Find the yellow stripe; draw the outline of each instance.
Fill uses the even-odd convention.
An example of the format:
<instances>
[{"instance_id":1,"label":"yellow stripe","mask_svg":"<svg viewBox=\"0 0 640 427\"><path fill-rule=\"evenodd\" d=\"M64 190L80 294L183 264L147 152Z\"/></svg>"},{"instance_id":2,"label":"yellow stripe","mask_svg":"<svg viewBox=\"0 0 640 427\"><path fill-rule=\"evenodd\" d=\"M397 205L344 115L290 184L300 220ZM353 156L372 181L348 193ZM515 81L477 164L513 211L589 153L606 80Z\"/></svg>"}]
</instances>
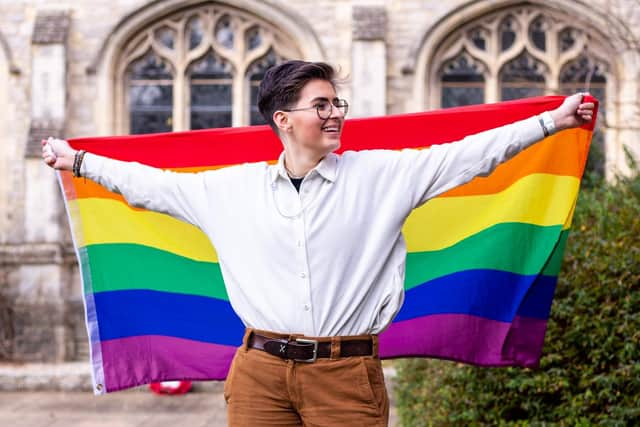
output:
<instances>
[{"instance_id":1,"label":"yellow stripe","mask_svg":"<svg viewBox=\"0 0 640 427\"><path fill-rule=\"evenodd\" d=\"M163 214L142 210L135 210L130 208L123 203L112 199L90 198L69 201L69 205L76 205L81 215L82 245L117 243L133 243L152 247L199 261L218 262L218 257L206 235L196 227ZM70 206L75 210L76 206Z\"/></svg>"},{"instance_id":2,"label":"yellow stripe","mask_svg":"<svg viewBox=\"0 0 640 427\"><path fill-rule=\"evenodd\" d=\"M495 224L506 222L520 222L545 226L563 224L565 229L569 224L569 216L573 209L579 187L579 179L575 177L544 174L533 174L522 178L503 191L490 195L485 195L437 198L430 201L412 213L405 224L403 231L409 252L417 252L439 250L450 246Z\"/></svg>"},{"instance_id":3,"label":"yellow stripe","mask_svg":"<svg viewBox=\"0 0 640 427\"><path fill-rule=\"evenodd\" d=\"M500 193L485 195L435 198L414 211L405 224L403 231L409 252L433 251L448 247L495 224L506 222L521 222L544 226L562 224L568 229L571 212L574 207L580 181L575 177L544 174L533 174L521 179ZM114 199L84 198L68 202L72 211L78 210L81 216L82 245L109 243L134 243L152 247L200 261L218 262L218 257L205 234L196 227L162 214L143 210L135 210Z\"/></svg>"}]
</instances>

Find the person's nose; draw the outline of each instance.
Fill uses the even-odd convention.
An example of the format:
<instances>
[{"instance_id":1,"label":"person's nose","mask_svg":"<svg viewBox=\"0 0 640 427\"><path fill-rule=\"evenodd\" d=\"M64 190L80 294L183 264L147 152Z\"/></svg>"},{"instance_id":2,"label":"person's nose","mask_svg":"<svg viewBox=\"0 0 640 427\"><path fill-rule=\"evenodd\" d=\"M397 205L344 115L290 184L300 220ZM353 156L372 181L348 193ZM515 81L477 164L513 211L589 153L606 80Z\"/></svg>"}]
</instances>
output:
<instances>
[{"instance_id":1,"label":"person's nose","mask_svg":"<svg viewBox=\"0 0 640 427\"><path fill-rule=\"evenodd\" d=\"M328 118L334 118L343 119L345 116L343 109L340 108L334 105L332 105L330 117Z\"/></svg>"}]
</instances>

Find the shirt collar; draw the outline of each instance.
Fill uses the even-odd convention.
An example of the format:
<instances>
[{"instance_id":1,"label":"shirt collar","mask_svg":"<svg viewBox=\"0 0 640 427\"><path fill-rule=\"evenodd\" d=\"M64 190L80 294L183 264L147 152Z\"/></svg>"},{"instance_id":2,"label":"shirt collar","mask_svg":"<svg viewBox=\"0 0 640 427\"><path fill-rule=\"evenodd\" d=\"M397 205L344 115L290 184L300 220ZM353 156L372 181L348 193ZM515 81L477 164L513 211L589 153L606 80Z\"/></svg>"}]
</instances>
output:
<instances>
[{"instance_id":1,"label":"shirt collar","mask_svg":"<svg viewBox=\"0 0 640 427\"><path fill-rule=\"evenodd\" d=\"M329 181L334 182L337 177L337 172L339 157L336 153L330 153L323 158L317 166L308 173L311 173L315 170L320 176ZM274 183L279 176L288 180L289 178L288 174L284 166L284 150L280 155L277 164L271 168L271 182Z\"/></svg>"}]
</instances>

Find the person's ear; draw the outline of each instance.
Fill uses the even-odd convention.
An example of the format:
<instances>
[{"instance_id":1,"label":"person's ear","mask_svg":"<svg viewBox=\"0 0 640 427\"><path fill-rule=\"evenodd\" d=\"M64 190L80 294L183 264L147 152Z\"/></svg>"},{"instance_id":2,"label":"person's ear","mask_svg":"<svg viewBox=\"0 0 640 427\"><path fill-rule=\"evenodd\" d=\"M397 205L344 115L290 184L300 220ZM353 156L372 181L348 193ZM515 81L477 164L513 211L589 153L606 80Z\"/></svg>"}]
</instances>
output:
<instances>
[{"instance_id":1,"label":"person's ear","mask_svg":"<svg viewBox=\"0 0 640 427\"><path fill-rule=\"evenodd\" d=\"M291 129L291 124L289 119L289 115L286 112L278 110L278 111L274 112L273 117L274 122L276 126L280 131L285 132L289 132Z\"/></svg>"}]
</instances>

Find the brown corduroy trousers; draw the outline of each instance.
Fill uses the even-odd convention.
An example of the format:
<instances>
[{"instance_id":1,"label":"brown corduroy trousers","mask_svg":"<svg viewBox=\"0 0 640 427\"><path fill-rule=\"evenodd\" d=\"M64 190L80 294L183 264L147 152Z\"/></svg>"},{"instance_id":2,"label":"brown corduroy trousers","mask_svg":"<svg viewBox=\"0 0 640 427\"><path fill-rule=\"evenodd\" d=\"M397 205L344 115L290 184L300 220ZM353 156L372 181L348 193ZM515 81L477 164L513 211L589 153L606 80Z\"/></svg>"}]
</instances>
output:
<instances>
[{"instance_id":1,"label":"brown corduroy trousers","mask_svg":"<svg viewBox=\"0 0 640 427\"><path fill-rule=\"evenodd\" d=\"M308 363L285 360L262 351L248 348L247 342L251 329L244 336L243 345L237 350L224 387L224 395L227 402L228 422L231 427L243 426L388 426L389 404L380 359L373 356L363 356L327 358L319 358L316 362ZM374 336L374 354L377 354L377 337ZM259 332L264 335L269 333Z\"/></svg>"}]
</instances>

